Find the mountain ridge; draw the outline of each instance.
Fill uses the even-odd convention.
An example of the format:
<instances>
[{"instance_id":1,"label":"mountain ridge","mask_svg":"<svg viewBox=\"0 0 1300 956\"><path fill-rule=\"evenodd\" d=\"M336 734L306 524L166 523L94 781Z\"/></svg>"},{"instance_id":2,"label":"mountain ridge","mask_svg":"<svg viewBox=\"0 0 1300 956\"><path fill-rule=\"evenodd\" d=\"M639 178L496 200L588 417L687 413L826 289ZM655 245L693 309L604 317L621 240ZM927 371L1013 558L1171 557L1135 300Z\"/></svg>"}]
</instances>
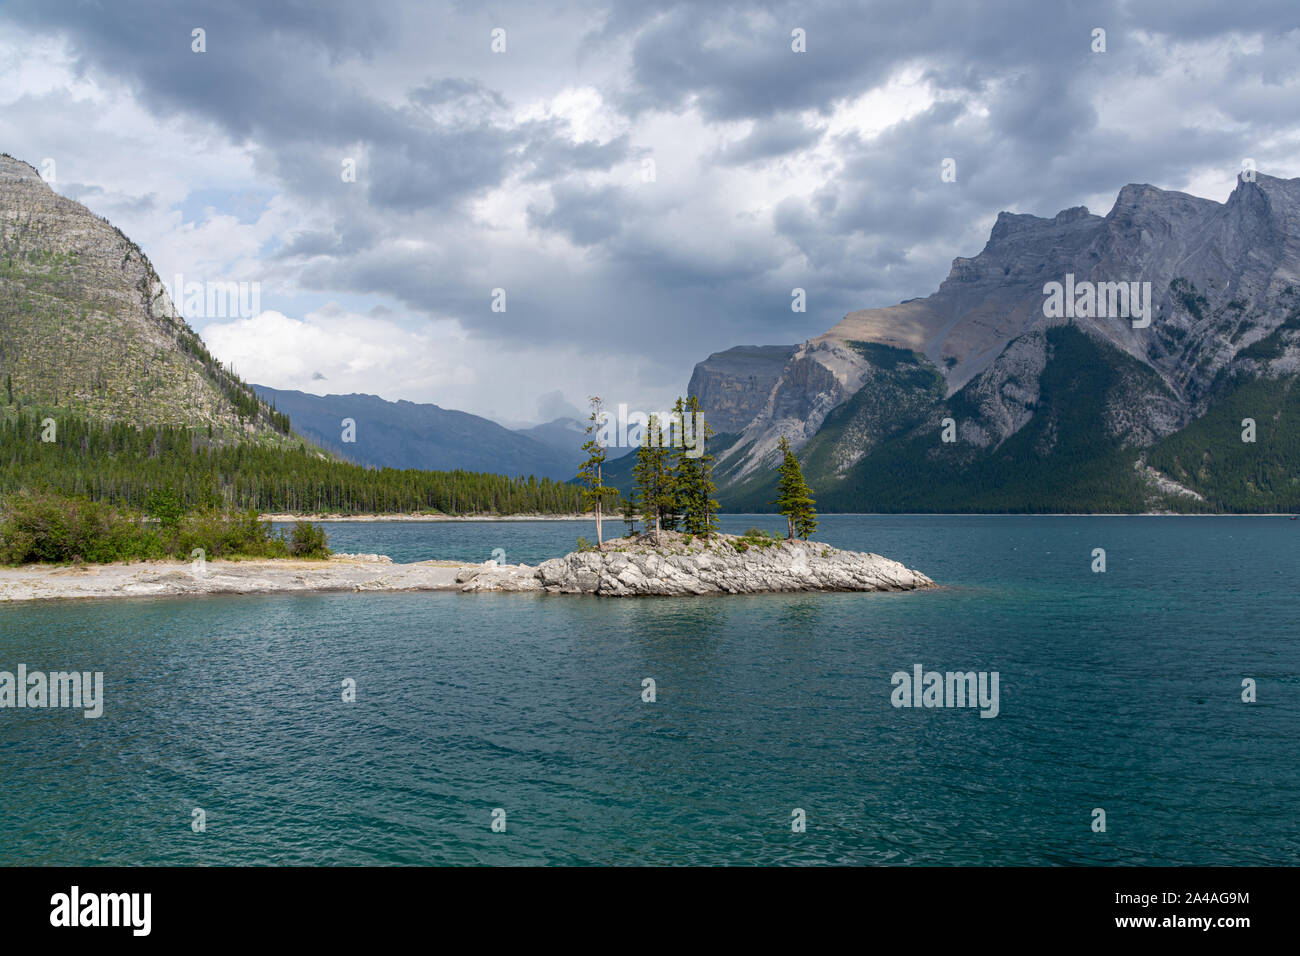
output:
<instances>
[{"instance_id":1,"label":"mountain ridge","mask_svg":"<svg viewBox=\"0 0 1300 956\"><path fill-rule=\"evenodd\" d=\"M968 462L994 454L1039 414L1055 345L1063 354L1084 355L1114 370L1097 413L1103 429L1092 436L1111 451L1150 449L1206 414L1220 393L1223 376L1291 376L1300 370L1300 353L1287 326L1300 302L1300 179L1284 180L1258 173L1253 181L1242 177L1224 204L1142 183L1123 186L1106 217L1075 206L1048 218L1019 213L1000 212L983 249L973 257L955 257L950 273L933 294L892 306L851 312L826 332L797 346L756 413L727 447L716 446L723 503L753 503L782 436L813 462L815 476L832 498L859 511L871 503L844 499L836 488L860 468L902 467L903 462L872 457L890 430L862 410L890 394L905 406L916 402L898 389L898 354L868 351L874 346L910 356L908 377L926 393L922 420L911 425L938 443L943 421L952 418L957 440L927 454ZM1047 316L1045 284L1066 281L1084 283L1151 283L1151 321L1147 327L1125 316L1082 314L1071 318ZM937 511L974 497L954 472ZM1128 505L1150 489L1130 482L1140 469L1112 477ZM1050 447L1041 461L1025 459L1022 466L1041 475L1041 482L1064 480L1052 470ZM1266 341L1272 342L1265 366L1249 350ZM813 443L828 427L836 432L836 448L825 448L829 438ZM1188 501L1167 501L1158 492L1149 500L1173 507L1188 507ZM1060 338L1052 330L1072 326L1083 338ZM1293 431L1280 431L1269 440L1290 444ZM935 394L931 372L942 382L942 396ZM724 394L726 383L710 382L713 393ZM1291 504L1295 489L1287 487L1283 503ZM843 421L854 400L853 422ZM913 451L903 456L914 470ZM1087 424L1064 415L1076 428Z\"/></svg>"},{"instance_id":2,"label":"mountain ridge","mask_svg":"<svg viewBox=\"0 0 1300 956\"><path fill-rule=\"evenodd\" d=\"M392 401L364 393L316 395L294 390L280 390L260 385L252 385L257 394L288 415L296 430L331 452L356 463L380 467L478 471L568 480L577 475L573 460L580 441L567 453L521 432L507 428L487 418L433 404L400 400ZM345 418L353 420L352 441L344 441Z\"/></svg>"},{"instance_id":3,"label":"mountain ridge","mask_svg":"<svg viewBox=\"0 0 1300 956\"><path fill-rule=\"evenodd\" d=\"M7 408L60 407L94 420L129 422L136 425L181 425L209 430L218 436L276 443L291 441L288 422L265 404L233 372L214 358L175 306L147 256L117 228L81 204L55 193L30 164L0 153L0 369Z\"/></svg>"}]
</instances>

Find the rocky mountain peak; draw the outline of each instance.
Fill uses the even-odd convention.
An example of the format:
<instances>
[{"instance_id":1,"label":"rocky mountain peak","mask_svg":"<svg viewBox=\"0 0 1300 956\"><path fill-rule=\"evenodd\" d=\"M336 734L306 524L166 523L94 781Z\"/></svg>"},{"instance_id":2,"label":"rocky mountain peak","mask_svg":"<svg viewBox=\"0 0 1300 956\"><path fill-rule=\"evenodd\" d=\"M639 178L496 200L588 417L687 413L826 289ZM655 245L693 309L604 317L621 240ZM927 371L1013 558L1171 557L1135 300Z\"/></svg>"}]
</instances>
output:
<instances>
[{"instance_id":1,"label":"rocky mountain peak","mask_svg":"<svg viewBox=\"0 0 1300 956\"><path fill-rule=\"evenodd\" d=\"M1300 289L1300 179L1287 180L1256 173L1252 181L1242 177L1225 203L1143 183L1124 185L1105 217L1077 205L1049 217L1001 211L983 248L976 256L954 258L950 274L930 297L851 313L828 331L797 349L734 448L748 448L734 474L750 474L778 437L785 436L797 447L814 435L835 409L882 383L894 353L884 351L885 368L859 346L867 343L915 353L941 376L949 396L978 380L985 444L995 447L1033 418L1037 377L1048 363L1046 330L1065 322L1126 354L1147 371L1151 402L1122 416L1123 435L1154 441L1204 412L1213 381L1239 354L1289 321ZM1065 285L1109 290L1105 306L1053 317L1045 307L1045 289ZM737 388L724 376L709 387L715 395ZM1125 298L1135 289L1135 307L1148 313L1149 322L1118 297L1121 287Z\"/></svg>"},{"instance_id":2,"label":"rocky mountain peak","mask_svg":"<svg viewBox=\"0 0 1300 956\"><path fill-rule=\"evenodd\" d=\"M38 184L45 189L49 188L44 182L39 173L33 166L8 154L0 154L0 184L31 183Z\"/></svg>"},{"instance_id":3,"label":"rocky mountain peak","mask_svg":"<svg viewBox=\"0 0 1300 956\"><path fill-rule=\"evenodd\" d=\"M4 154L0 159L0 374L12 385L13 407L63 409L94 420L213 428L214 435L283 440L284 426L247 386L209 354L199 338L178 313L145 253L119 230L81 204L53 191L30 164Z\"/></svg>"},{"instance_id":4,"label":"rocky mountain peak","mask_svg":"<svg viewBox=\"0 0 1300 956\"><path fill-rule=\"evenodd\" d=\"M1092 215L1086 206L1081 205L1076 207L1072 207L1061 211L1054 217L1053 222L1058 224L1069 223L1077 221L1089 219Z\"/></svg>"}]
</instances>

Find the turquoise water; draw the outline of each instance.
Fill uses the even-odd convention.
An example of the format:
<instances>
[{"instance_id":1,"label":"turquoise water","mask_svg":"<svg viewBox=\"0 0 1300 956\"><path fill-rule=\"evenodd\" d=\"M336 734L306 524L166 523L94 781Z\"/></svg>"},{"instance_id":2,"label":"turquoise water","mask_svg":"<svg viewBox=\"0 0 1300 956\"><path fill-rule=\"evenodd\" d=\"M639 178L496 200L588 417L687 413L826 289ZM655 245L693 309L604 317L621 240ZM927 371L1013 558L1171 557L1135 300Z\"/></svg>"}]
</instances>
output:
<instances>
[{"instance_id":1,"label":"turquoise water","mask_svg":"<svg viewBox=\"0 0 1300 956\"><path fill-rule=\"evenodd\" d=\"M214 597L0 606L0 668L103 670L106 704L98 721L64 710L0 710L0 864L745 863L960 864L1294 864L1300 847L1300 636L1300 524L1276 518L874 517L825 517L819 539L888 555L928 573L945 587L915 594L815 594L620 601L574 597L460 593ZM335 549L387 552L400 560L440 557L531 562L569 550L587 523L383 524L329 525ZM973 709L894 709L890 675L919 663L928 669L1000 672L1000 716L982 720ZM729 531L778 522L741 516L726 519ZM1258 681L1258 703L1241 702L1242 678ZM1107 573L1091 573L1092 549L1106 549ZM357 680L358 701L341 702L342 679ZM806 811L807 833L791 833L792 809ZM657 681L658 701L641 702L644 677ZM192 809L207 811L206 833L191 832ZM491 832L492 809L506 810L506 833ZM1095 807L1107 811L1107 832L1090 830Z\"/></svg>"}]
</instances>

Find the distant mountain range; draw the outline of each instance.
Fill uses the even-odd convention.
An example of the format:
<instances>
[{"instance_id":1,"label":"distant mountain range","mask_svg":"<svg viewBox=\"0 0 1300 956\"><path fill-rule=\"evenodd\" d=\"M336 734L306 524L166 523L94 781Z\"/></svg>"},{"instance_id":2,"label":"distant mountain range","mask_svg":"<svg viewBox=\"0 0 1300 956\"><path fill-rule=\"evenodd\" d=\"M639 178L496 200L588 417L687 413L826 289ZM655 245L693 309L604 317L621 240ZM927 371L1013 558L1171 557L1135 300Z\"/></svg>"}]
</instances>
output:
<instances>
[{"instance_id":1,"label":"distant mountain range","mask_svg":"<svg viewBox=\"0 0 1300 956\"><path fill-rule=\"evenodd\" d=\"M738 348L716 354L697 365L690 385L709 418L739 435L714 444L722 504L734 510L766 508L775 495L771 465L782 436L797 449L822 508L845 511L1297 511L1300 507L1300 179L1242 178L1225 204L1144 185L1125 185L1106 217L1077 206L1050 219L1002 212L979 256L955 259L949 276L932 296L850 314L826 333L796 347ZM1145 317L1129 314L1147 290L1151 309Z\"/></svg>"},{"instance_id":2,"label":"distant mountain range","mask_svg":"<svg viewBox=\"0 0 1300 956\"><path fill-rule=\"evenodd\" d=\"M581 450L581 446L586 440L586 431L587 423L571 418L562 417L532 427L513 429L516 433L532 439L555 450L567 462L568 472L567 477L573 478L586 456Z\"/></svg>"},{"instance_id":3,"label":"distant mountain range","mask_svg":"<svg viewBox=\"0 0 1300 956\"><path fill-rule=\"evenodd\" d=\"M387 400L368 394L329 395L321 396L254 385L257 394L289 417L295 430L322 447L357 463L384 467L487 472L510 475L532 475L563 480L574 478L580 461L583 425L570 419L560 419L524 430L510 430L486 418L436 405ZM349 441L344 441L344 419L354 422Z\"/></svg>"}]
</instances>

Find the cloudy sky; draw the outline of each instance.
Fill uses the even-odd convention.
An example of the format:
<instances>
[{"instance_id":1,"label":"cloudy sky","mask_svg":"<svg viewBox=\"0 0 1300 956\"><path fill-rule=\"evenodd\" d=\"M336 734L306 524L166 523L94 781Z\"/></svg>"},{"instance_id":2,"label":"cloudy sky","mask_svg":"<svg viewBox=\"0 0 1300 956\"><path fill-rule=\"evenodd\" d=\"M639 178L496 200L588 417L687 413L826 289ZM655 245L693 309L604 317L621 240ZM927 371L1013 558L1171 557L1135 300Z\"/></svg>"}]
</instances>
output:
<instances>
[{"instance_id":1,"label":"cloudy sky","mask_svg":"<svg viewBox=\"0 0 1300 956\"><path fill-rule=\"evenodd\" d=\"M215 352L250 382L322 393L363 392L440 404L519 424L570 413L592 393L654 409L684 390L694 362L735 344L792 344L824 331L849 311L931 293L955 256L978 253L999 210L1048 215L1078 204L1105 213L1122 184L1140 181L1224 200L1245 157L1270 175L1300 176L1300 7L1294 2L1025 2L569 3L312 2L125 0L102 3L0 0L0 150L51 170L54 188L108 218L142 246L166 282L260 282L262 313L237 319L187 314ZM791 289L806 289L807 312L791 312ZM941 177L944 159L955 161L955 182ZM493 311L494 289L504 289L504 311Z\"/></svg>"}]
</instances>

